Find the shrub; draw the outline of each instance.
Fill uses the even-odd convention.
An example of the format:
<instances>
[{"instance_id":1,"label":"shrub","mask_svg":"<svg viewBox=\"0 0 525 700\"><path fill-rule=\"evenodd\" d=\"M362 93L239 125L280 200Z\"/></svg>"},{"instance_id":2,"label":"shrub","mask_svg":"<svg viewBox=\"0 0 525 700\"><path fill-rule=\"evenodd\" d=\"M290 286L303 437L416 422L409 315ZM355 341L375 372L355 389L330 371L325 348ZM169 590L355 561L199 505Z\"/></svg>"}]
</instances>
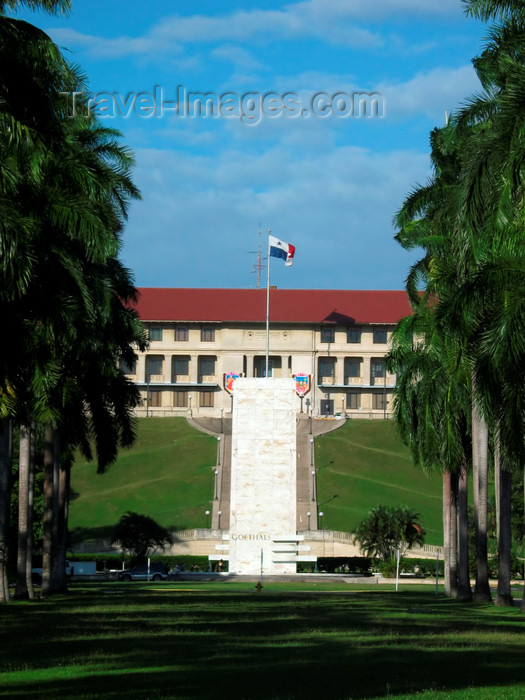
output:
<instances>
[{"instance_id":1,"label":"shrub","mask_svg":"<svg viewBox=\"0 0 525 700\"><path fill-rule=\"evenodd\" d=\"M392 560L385 561L379 560L379 569L383 577L388 578L392 578L396 576L397 568L397 560L391 559ZM402 563L402 559L400 562L400 570Z\"/></svg>"}]
</instances>

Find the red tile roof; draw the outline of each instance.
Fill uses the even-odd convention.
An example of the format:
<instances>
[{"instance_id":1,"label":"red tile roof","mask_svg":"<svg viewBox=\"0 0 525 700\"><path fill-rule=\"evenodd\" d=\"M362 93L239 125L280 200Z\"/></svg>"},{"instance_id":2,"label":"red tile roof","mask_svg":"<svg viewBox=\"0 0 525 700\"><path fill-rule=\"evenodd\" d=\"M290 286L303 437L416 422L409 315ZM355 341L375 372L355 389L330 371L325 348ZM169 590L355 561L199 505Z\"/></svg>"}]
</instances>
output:
<instances>
[{"instance_id":1,"label":"red tile roof","mask_svg":"<svg viewBox=\"0 0 525 700\"><path fill-rule=\"evenodd\" d=\"M410 314L411 310L406 293L402 291L312 290L296 290L272 289L270 293L270 322L275 323L333 323L344 325L355 323L395 323L401 318ZM154 288L139 288L138 312L142 321L223 322L251 322L264 323L266 319L266 289Z\"/></svg>"}]
</instances>

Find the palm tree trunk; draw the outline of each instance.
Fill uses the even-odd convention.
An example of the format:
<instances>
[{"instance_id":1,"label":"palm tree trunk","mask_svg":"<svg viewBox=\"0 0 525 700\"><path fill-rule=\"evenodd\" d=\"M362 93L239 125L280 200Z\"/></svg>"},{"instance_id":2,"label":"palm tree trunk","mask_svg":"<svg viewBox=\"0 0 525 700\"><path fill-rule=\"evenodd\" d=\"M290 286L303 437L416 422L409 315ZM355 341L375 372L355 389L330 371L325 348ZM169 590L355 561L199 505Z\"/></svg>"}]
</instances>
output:
<instances>
[{"instance_id":1,"label":"palm tree trunk","mask_svg":"<svg viewBox=\"0 0 525 700\"><path fill-rule=\"evenodd\" d=\"M520 607L521 611L525 613L525 584L523 588L523 593ZM524 489L524 518L525 516L525 465L524 468L524 477L523 481ZM525 563L524 561L523 570L523 574L525 580ZM522 545L524 545L525 543L522 539Z\"/></svg>"},{"instance_id":2,"label":"palm tree trunk","mask_svg":"<svg viewBox=\"0 0 525 700\"><path fill-rule=\"evenodd\" d=\"M67 528L69 499L70 477L70 469L61 465L59 472L58 507L58 528L56 545L57 563L57 591L62 592L67 592L66 564L67 546Z\"/></svg>"},{"instance_id":3,"label":"palm tree trunk","mask_svg":"<svg viewBox=\"0 0 525 700\"><path fill-rule=\"evenodd\" d=\"M443 527L444 541L443 545L444 559L444 589L446 597L451 595L450 566L450 522L451 514L450 510L451 502L451 476L450 471L444 469L443 476Z\"/></svg>"},{"instance_id":4,"label":"palm tree trunk","mask_svg":"<svg viewBox=\"0 0 525 700\"><path fill-rule=\"evenodd\" d=\"M505 606L513 606L513 598L511 592L511 509L512 483L512 476L511 472L504 468L499 470L499 499L500 497L499 511L501 520L498 530L498 585L496 597L496 605Z\"/></svg>"},{"instance_id":5,"label":"palm tree trunk","mask_svg":"<svg viewBox=\"0 0 525 700\"><path fill-rule=\"evenodd\" d=\"M29 475L28 506L28 512L27 523L28 527L27 538L26 577L29 596L30 600L34 598L34 590L32 576L34 537L33 531L34 527L34 496L35 474L36 452L36 423L32 423L31 428Z\"/></svg>"},{"instance_id":6,"label":"palm tree trunk","mask_svg":"<svg viewBox=\"0 0 525 700\"><path fill-rule=\"evenodd\" d=\"M12 454L11 445L11 425L9 421L4 420L0 420L0 603L6 603L9 599L9 593L7 572L8 556L8 537L9 515L11 476L11 458Z\"/></svg>"},{"instance_id":7,"label":"palm tree trunk","mask_svg":"<svg viewBox=\"0 0 525 700\"><path fill-rule=\"evenodd\" d=\"M472 600L472 593L470 581L469 560L468 529L468 474L465 464L459 473L458 496L458 558L459 562L458 571L458 599L464 601L468 601Z\"/></svg>"},{"instance_id":8,"label":"palm tree trunk","mask_svg":"<svg viewBox=\"0 0 525 700\"><path fill-rule=\"evenodd\" d=\"M53 508L52 531L51 564L51 593L61 592L61 570L62 566L61 555L59 547L60 539L60 474L61 470L60 463L60 439L58 431L54 430L54 450L53 473Z\"/></svg>"},{"instance_id":9,"label":"palm tree trunk","mask_svg":"<svg viewBox=\"0 0 525 700\"><path fill-rule=\"evenodd\" d=\"M30 467L31 442L30 431L27 426L21 424L20 429L19 472L19 478L18 527L17 573L14 597L17 599L29 599L29 594L27 579L28 537L28 513L29 509Z\"/></svg>"},{"instance_id":10,"label":"palm tree trunk","mask_svg":"<svg viewBox=\"0 0 525 700\"><path fill-rule=\"evenodd\" d=\"M449 544L449 555L450 565L449 569L450 583L450 597L458 598L458 556L457 533L457 521L458 483L458 477L457 473L452 473L450 479L451 488L450 489L450 512L449 525L450 529Z\"/></svg>"},{"instance_id":11,"label":"palm tree trunk","mask_svg":"<svg viewBox=\"0 0 525 700\"><path fill-rule=\"evenodd\" d=\"M43 551L42 574L42 595L48 595L51 591L52 538L53 518L54 507L53 502L54 450L54 431L51 424L47 423L45 427L44 438L44 482L43 491L44 501L43 524Z\"/></svg>"},{"instance_id":12,"label":"palm tree trunk","mask_svg":"<svg viewBox=\"0 0 525 700\"><path fill-rule=\"evenodd\" d=\"M488 427L475 402L475 391L473 385L472 426L472 454L474 481L475 522L476 532L476 569L475 600L482 602L491 602L492 598L489 583L487 533L488 466Z\"/></svg>"},{"instance_id":13,"label":"palm tree trunk","mask_svg":"<svg viewBox=\"0 0 525 700\"><path fill-rule=\"evenodd\" d=\"M496 533L496 542L499 543L500 535L500 526L501 514L500 510L501 500L500 488L501 482L501 459L499 435L499 431L496 431L494 438L494 476L495 498Z\"/></svg>"}]
</instances>

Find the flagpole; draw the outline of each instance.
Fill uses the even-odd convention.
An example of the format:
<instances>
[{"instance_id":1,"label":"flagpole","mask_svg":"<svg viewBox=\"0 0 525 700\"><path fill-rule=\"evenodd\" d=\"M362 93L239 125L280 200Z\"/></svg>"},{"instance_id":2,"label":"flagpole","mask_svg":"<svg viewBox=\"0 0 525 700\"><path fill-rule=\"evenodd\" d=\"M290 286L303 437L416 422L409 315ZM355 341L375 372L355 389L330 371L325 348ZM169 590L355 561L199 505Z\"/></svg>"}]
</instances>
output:
<instances>
[{"instance_id":1,"label":"flagpole","mask_svg":"<svg viewBox=\"0 0 525 700\"><path fill-rule=\"evenodd\" d=\"M266 311L266 353L265 376L268 377L269 375L269 322L270 300L270 236L272 230L268 229L268 246L267 269L267 288Z\"/></svg>"}]
</instances>

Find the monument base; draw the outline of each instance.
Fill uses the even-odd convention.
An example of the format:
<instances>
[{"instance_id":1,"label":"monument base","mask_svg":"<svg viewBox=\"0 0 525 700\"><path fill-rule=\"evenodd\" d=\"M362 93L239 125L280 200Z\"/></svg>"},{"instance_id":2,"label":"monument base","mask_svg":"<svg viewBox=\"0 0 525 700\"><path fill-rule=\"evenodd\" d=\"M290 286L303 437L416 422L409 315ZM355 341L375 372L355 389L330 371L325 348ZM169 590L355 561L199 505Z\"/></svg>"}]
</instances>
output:
<instances>
[{"instance_id":1,"label":"monument base","mask_svg":"<svg viewBox=\"0 0 525 700\"><path fill-rule=\"evenodd\" d=\"M300 538L296 532L296 439L295 384L293 379L245 378L236 379L233 401L230 532L225 538L228 544L229 573L251 575L296 573Z\"/></svg>"}]
</instances>

